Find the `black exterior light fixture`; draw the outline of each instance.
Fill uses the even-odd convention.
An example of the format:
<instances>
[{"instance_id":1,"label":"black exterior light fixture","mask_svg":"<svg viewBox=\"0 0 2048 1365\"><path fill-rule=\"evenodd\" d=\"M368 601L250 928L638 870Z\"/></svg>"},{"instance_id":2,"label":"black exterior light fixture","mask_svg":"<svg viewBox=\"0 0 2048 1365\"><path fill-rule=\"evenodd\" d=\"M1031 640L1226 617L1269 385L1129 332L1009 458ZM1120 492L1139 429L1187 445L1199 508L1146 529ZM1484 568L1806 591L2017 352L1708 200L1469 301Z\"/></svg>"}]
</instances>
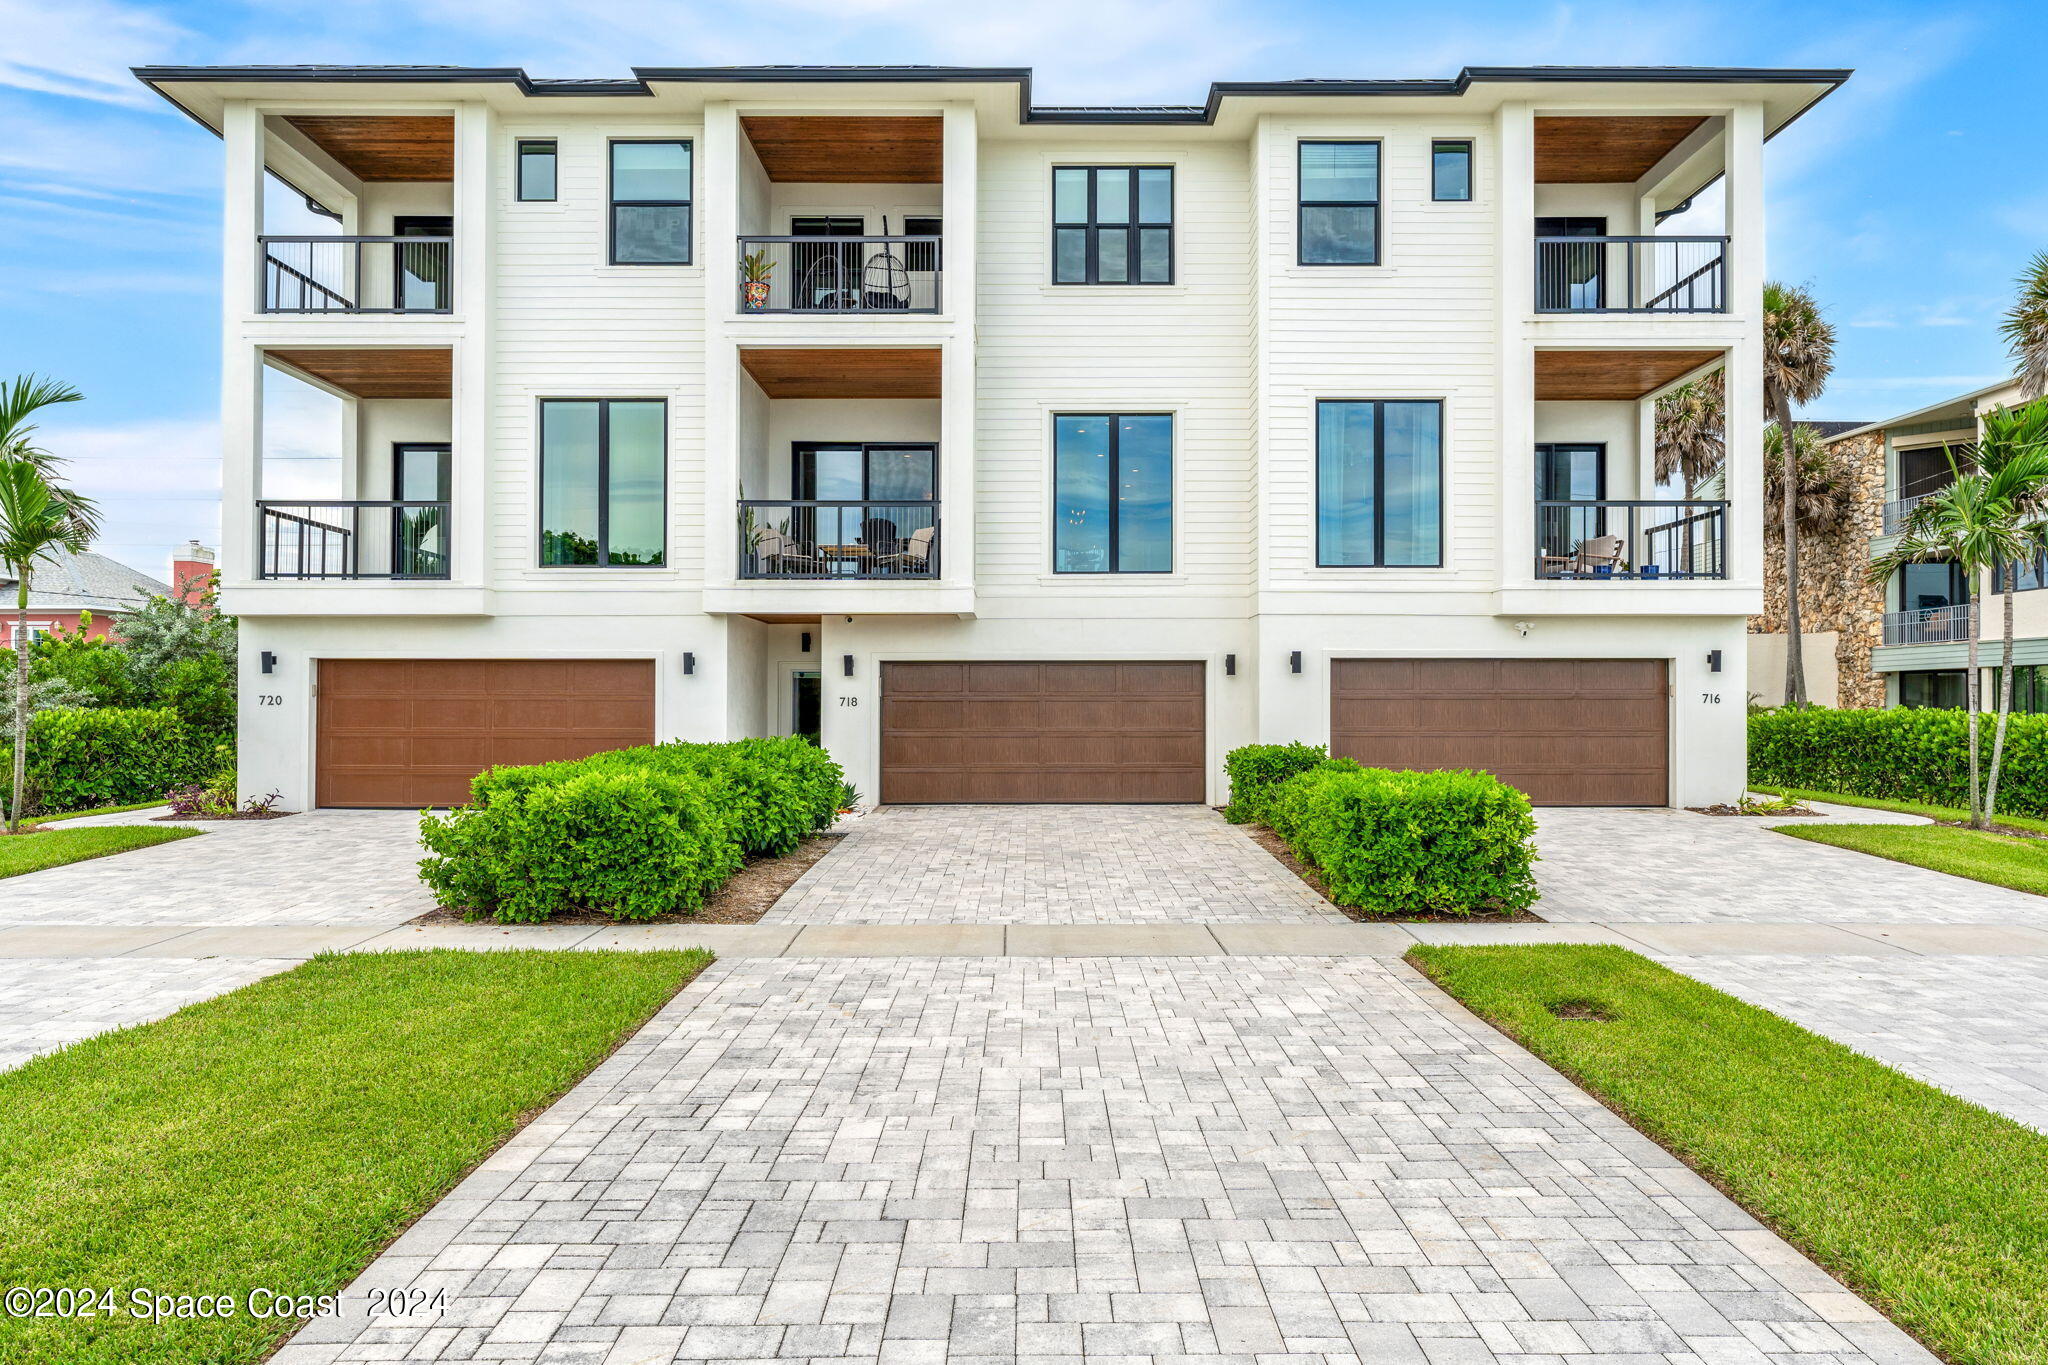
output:
<instances>
[{"instance_id":1,"label":"black exterior light fixture","mask_svg":"<svg viewBox=\"0 0 2048 1365\"><path fill-rule=\"evenodd\" d=\"M810 653L812 649L812 633L807 631L800 634L800 652L806 654Z\"/></svg>"},{"instance_id":2,"label":"black exterior light fixture","mask_svg":"<svg viewBox=\"0 0 2048 1365\"><path fill-rule=\"evenodd\" d=\"M1226 654L1224 662L1224 669L1226 676L1236 676L1236 654Z\"/></svg>"},{"instance_id":3,"label":"black exterior light fixture","mask_svg":"<svg viewBox=\"0 0 2048 1365\"><path fill-rule=\"evenodd\" d=\"M1722 672L1722 651L1717 649L1709 651L1707 658L1710 672L1717 673Z\"/></svg>"},{"instance_id":4,"label":"black exterior light fixture","mask_svg":"<svg viewBox=\"0 0 2048 1365\"><path fill-rule=\"evenodd\" d=\"M694 675L695 657L693 652L685 652L682 656L682 671L685 676Z\"/></svg>"},{"instance_id":5,"label":"black exterior light fixture","mask_svg":"<svg viewBox=\"0 0 2048 1365\"><path fill-rule=\"evenodd\" d=\"M850 654L845 654L842 659L843 673L845 677L850 677L854 676L854 656Z\"/></svg>"},{"instance_id":6,"label":"black exterior light fixture","mask_svg":"<svg viewBox=\"0 0 2048 1365\"><path fill-rule=\"evenodd\" d=\"M1302 674L1302 651L1293 651L1290 655L1290 671L1294 674Z\"/></svg>"},{"instance_id":7,"label":"black exterior light fixture","mask_svg":"<svg viewBox=\"0 0 2048 1365\"><path fill-rule=\"evenodd\" d=\"M265 650L260 652L260 668L262 673L269 674L275 672L278 662L278 657L273 651Z\"/></svg>"}]
</instances>

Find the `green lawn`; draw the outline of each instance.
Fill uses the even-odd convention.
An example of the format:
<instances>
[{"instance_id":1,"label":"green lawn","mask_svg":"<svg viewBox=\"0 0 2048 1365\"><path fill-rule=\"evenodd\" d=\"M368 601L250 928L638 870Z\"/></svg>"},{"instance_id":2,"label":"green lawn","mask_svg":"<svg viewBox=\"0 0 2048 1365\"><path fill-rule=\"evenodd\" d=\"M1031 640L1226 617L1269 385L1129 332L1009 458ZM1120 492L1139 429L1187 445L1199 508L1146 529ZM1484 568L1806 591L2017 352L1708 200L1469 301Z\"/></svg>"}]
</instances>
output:
<instances>
[{"instance_id":1,"label":"green lawn","mask_svg":"<svg viewBox=\"0 0 2048 1365\"><path fill-rule=\"evenodd\" d=\"M566 1090L711 960L707 952L437 951L328 956L147 1025L90 1039L0 1076L0 1286L83 1286L233 1296L242 1309L230 1320L0 1320L0 1360L58 1365L260 1361L304 1319L258 1320L246 1312L251 1289L315 1295L339 1292L387 1243L534 1113Z\"/></svg>"},{"instance_id":2,"label":"green lawn","mask_svg":"<svg viewBox=\"0 0 2048 1365\"><path fill-rule=\"evenodd\" d=\"M1790 797L1807 802L1817 801L1917 815L1939 820L1966 821L1969 813L1962 809L1930 804L1850 795L1816 790L1752 784L1749 790ZM2041 833L2048 833L2048 820L2009 814L2000 811L1993 822Z\"/></svg>"},{"instance_id":3,"label":"green lawn","mask_svg":"<svg viewBox=\"0 0 2048 1365\"><path fill-rule=\"evenodd\" d=\"M111 806L29 817L27 823L40 825L104 815L150 809L168 805L163 799L131 805Z\"/></svg>"},{"instance_id":4,"label":"green lawn","mask_svg":"<svg viewBox=\"0 0 2048 1365\"><path fill-rule=\"evenodd\" d=\"M32 831L0 838L0 878L8 877L193 836L202 832L175 826L153 825L94 826L63 830Z\"/></svg>"},{"instance_id":5,"label":"green lawn","mask_svg":"<svg viewBox=\"0 0 2048 1365\"><path fill-rule=\"evenodd\" d=\"M2048 842L1950 826L1846 824L1777 827L1778 832L1802 839L1850 849L1986 883L2048 896Z\"/></svg>"},{"instance_id":6,"label":"green lawn","mask_svg":"<svg viewBox=\"0 0 2048 1365\"><path fill-rule=\"evenodd\" d=\"M2048 1358L2048 1136L1948 1095L1739 1000L1613 946L1416 947L1407 956L1454 996L1597 1095L1854 1288L1946 1360L1962 1365L2037 1365ZM1551 1006L1590 1002L1612 1021L1559 1019Z\"/></svg>"}]
</instances>

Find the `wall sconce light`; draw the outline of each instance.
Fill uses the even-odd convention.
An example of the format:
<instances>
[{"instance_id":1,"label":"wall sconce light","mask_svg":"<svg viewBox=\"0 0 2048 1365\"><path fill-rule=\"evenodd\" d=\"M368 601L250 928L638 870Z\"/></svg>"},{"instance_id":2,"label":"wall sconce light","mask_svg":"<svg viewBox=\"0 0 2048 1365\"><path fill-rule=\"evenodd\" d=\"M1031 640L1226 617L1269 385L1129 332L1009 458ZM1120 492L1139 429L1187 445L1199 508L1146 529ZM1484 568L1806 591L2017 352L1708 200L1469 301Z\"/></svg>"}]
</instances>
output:
<instances>
[{"instance_id":1,"label":"wall sconce light","mask_svg":"<svg viewBox=\"0 0 2048 1365\"><path fill-rule=\"evenodd\" d=\"M1710 672L1717 673L1722 672L1722 650L1710 650L1707 657Z\"/></svg>"},{"instance_id":2,"label":"wall sconce light","mask_svg":"<svg viewBox=\"0 0 2048 1365\"><path fill-rule=\"evenodd\" d=\"M800 640L800 652L807 654L811 652L812 646L812 636L810 632L806 631L801 633Z\"/></svg>"},{"instance_id":3,"label":"wall sconce light","mask_svg":"<svg viewBox=\"0 0 2048 1365\"><path fill-rule=\"evenodd\" d=\"M265 650L260 652L260 668L262 673L270 674L275 671L278 661L277 655L271 651Z\"/></svg>"},{"instance_id":4,"label":"wall sconce light","mask_svg":"<svg viewBox=\"0 0 2048 1365\"><path fill-rule=\"evenodd\" d=\"M1299 675L1302 671L1302 651L1293 651L1290 655L1290 672Z\"/></svg>"},{"instance_id":5,"label":"wall sconce light","mask_svg":"<svg viewBox=\"0 0 2048 1365\"><path fill-rule=\"evenodd\" d=\"M842 659L843 671L843 676L851 678L854 674L854 656L850 654L845 654Z\"/></svg>"},{"instance_id":6,"label":"wall sconce light","mask_svg":"<svg viewBox=\"0 0 2048 1365\"><path fill-rule=\"evenodd\" d=\"M1235 676L1236 672L1236 658L1235 654L1226 654L1224 662L1224 668L1226 676Z\"/></svg>"},{"instance_id":7,"label":"wall sconce light","mask_svg":"<svg viewBox=\"0 0 2048 1365\"><path fill-rule=\"evenodd\" d=\"M682 657L682 670L685 677L694 674L695 658L693 652L685 652Z\"/></svg>"}]
</instances>

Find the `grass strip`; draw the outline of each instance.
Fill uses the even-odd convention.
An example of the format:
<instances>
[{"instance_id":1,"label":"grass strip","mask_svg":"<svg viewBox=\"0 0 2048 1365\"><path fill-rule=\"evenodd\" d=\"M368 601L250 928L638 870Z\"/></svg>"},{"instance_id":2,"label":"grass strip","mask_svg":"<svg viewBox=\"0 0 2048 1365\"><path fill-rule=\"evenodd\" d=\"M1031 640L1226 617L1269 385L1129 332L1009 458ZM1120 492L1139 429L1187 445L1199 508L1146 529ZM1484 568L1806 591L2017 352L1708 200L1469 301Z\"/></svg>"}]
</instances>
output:
<instances>
[{"instance_id":1,"label":"grass strip","mask_svg":"<svg viewBox=\"0 0 2048 1365\"><path fill-rule=\"evenodd\" d=\"M27 824L42 825L71 820L157 808L166 806L167 802L160 798L152 801L130 805L109 806L29 817Z\"/></svg>"},{"instance_id":2,"label":"grass strip","mask_svg":"<svg viewBox=\"0 0 2048 1365\"><path fill-rule=\"evenodd\" d=\"M1930 819L1964 822L1968 820L1968 810L1932 804L1843 794L1818 790L1750 784L1751 791L1790 797L1808 803L1816 801L1923 816ZM2011 814L2001 811L1994 816L1994 823L2039 833L2048 833L2048 820Z\"/></svg>"},{"instance_id":3,"label":"grass strip","mask_svg":"<svg viewBox=\"0 0 2048 1365\"><path fill-rule=\"evenodd\" d=\"M91 826L77 829L34 831L0 837L0 879L194 836L202 831L172 826L120 826Z\"/></svg>"},{"instance_id":4,"label":"grass strip","mask_svg":"<svg viewBox=\"0 0 2048 1365\"><path fill-rule=\"evenodd\" d=\"M1459 1000L1596 1095L1657 1142L1686 1161L1945 1359L1963 1365L2035 1365L2048 1358L2048 1136L1931 1087L1769 1013L1616 946L1545 945L1522 947L1416 947L1407 958ZM1553 1009L1609 1019L1560 1017Z\"/></svg>"},{"instance_id":5,"label":"grass strip","mask_svg":"<svg viewBox=\"0 0 2048 1365\"><path fill-rule=\"evenodd\" d=\"M1778 832L1817 843L1823 843L2019 891L2048 895L2048 842L1950 826L1919 826L1843 824L1775 827Z\"/></svg>"},{"instance_id":6,"label":"grass strip","mask_svg":"<svg viewBox=\"0 0 2048 1365\"><path fill-rule=\"evenodd\" d=\"M124 1315L72 1320L0 1317L0 1359L79 1365L258 1362L305 1319L251 1317L250 1290L314 1296L339 1292L401 1231L540 1108L565 1092L712 959L707 952L438 951L331 955L148 1024L92 1038L0 1076L0 1286L108 1287L124 1298L137 1286L159 1294L229 1295L241 1308L232 1318L151 1322Z\"/></svg>"}]
</instances>

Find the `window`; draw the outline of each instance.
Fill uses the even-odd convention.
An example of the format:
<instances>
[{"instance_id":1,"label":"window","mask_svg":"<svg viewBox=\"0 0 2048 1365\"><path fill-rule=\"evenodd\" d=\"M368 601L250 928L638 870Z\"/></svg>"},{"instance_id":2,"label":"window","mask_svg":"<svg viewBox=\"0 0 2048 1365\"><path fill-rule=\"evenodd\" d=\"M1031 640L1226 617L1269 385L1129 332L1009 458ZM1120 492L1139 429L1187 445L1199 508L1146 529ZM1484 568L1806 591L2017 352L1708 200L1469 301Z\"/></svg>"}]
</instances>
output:
<instances>
[{"instance_id":1,"label":"window","mask_svg":"<svg viewBox=\"0 0 2048 1365\"><path fill-rule=\"evenodd\" d=\"M1966 669L1902 672L1898 676L1899 706L1917 708L1964 709L1967 704Z\"/></svg>"},{"instance_id":2,"label":"window","mask_svg":"<svg viewBox=\"0 0 2048 1365\"><path fill-rule=\"evenodd\" d=\"M1438 401L1324 400L1317 404L1317 562L1320 567L1435 567L1441 563L1441 405Z\"/></svg>"},{"instance_id":3,"label":"window","mask_svg":"<svg viewBox=\"0 0 2048 1365\"><path fill-rule=\"evenodd\" d=\"M643 141L615 141L610 144L611 260L614 264L690 264L691 254L691 145L688 141L647 140Z\"/></svg>"},{"instance_id":4,"label":"window","mask_svg":"<svg viewBox=\"0 0 2048 1365\"><path fill-rule=\"evenodd\" d=\"M1898 611L1925 611L1967 605L1973 597L1967 574L1956 564L1944 562L1926 562L1904 564L1898 574Z\"/></svg>"},{"instance_id":5,"label":"window","mask_svg":"<svg viewBox=\"0 0 2048 1365\"><path fill-rule=\"evenodd\" d=\"M1956 443L1951 445L1935 445L1903 449L1896 451L1897 477L1897 496L1900 500L1921 497L1948 487L1954 480L1956 470L1969 471L1974 465L1976 450L1974 443Z\"/></svg>"},{"instance_id":6,"label":"window","mask_svg":"<svg viewBox=\"0 0 2048 1365\"><path fill-rule=\"evenodd\" d=\"M1606 495L1605 472L1606 448L1604 443L1543 443L1536 446L1537 497L1540 503L1603 501ZM1538 507L1537 527L1538 553L1546 558L1574 555L1585 541L1607 534L1606 509L1599 507L1573 507L1546 505Z\"/></svg>"},{"instance_id":7,"label":"window","mask_svg":"<svg viewBox=\"0 0 2048 1365\"><path fill-rule=\"evenodd\" d=\"M1304 265L1375 265L1379 263L1380 144L1375 141L1349 142L1304 142L1298 145L1299 210L1298 215L1298 261Z\"/></svg>"},{"instance_id":8,"label":"window","mask_svg":"<svg viewBox=\"0 0 2048 1365\"><path fill-rule=\"evenodd\" d=\"M557 143L553 140L521 140L516 144L517 180L516 199L521 202L553 202L557 196Z\"/></svg>"},{"instance_id":9,"label":"window","mask_svg":"<svg viewBox=\"0 0 2048 1365\"><path fill-rule=\"evenodd\" d=\"M870 443L798 443L793 446L792 487L797 500L930 502L936 498L936 447L929 445L894 445Z\"/></svg>"},{"instance_id":10,"label":"window","mask_svg":"<svg viewBox=\"0 0 2048 1365\"><path fill-rule=\"evenodd\" d=\"M1437 140L1432 143L1432 199L1441 202L1462 202L1472 200L1472 177L1473 145L1470 140Z\"/></svg>"},{"instance_id":11,"label":"window","mask_svg":"<svg viewBox=\"0 0 2048 1365\"><path fill-rule=\"evenodd\" d=\"M906 267L913 272L933 272L940 269L942 243L936 241L928 243L907 243L904 252ZM942 238L942 219L937 216L910 215L904 218L902 230L905 236Z\"/></svg>"},{"instance_id":12,"label":"window","mask_svg":"<svg viewBox=\"0 0 2048 1365\"><path fill-rule=\"evenodd\" d=\"M665 561L665 403L661 400L551 400L541 402L540 565L547 567L661 567Z\"/></svg>"},{"instance_id":13,"label":"window","mask_svg":"<svg viewBox=\"0 0 2048 1365\"><path fill-rule=\"evenodd\" d=\"M1061 573L1164 573L1172 570L1172 471L1173 417L1163 414L1139 415L1070 414L1055 416L1054 568Z\"/></svg>"},{"instance_id":14,"label":"window","mask_svg":"<svg viewBox=\"0 0 2048 1365\"><path fill-rule=\"evenodd\" d=\"M1171 284L1173 279L1173 173L1171 167L1060 167L1053 171L1053 282L1060 284Z\"/></svg>"},{"instance_id":15,"label":"window","mask_svg":"<svg viewBox=\"0 0 2048 1365\"><path fill-rule=\"evenodd\" d=\"M2048 665L2024 665L2014 668L2013 710L2017 713L2034 714L2048 714ZM1991 676L1996 686L1997 676L1995 670Z\"/></svg>"}]
</instances>

